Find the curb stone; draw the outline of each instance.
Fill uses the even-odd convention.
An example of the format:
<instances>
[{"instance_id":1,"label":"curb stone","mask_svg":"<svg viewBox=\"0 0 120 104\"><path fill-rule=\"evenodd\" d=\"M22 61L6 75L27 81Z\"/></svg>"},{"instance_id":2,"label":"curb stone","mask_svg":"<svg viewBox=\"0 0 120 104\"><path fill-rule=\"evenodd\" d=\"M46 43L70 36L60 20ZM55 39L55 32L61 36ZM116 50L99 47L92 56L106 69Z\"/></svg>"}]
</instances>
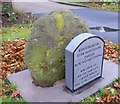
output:
<instances>
[{"instance_id":1,"label":"curb stone","mask_svg":"<svg viewBox=\"0 0 120 104\"><path fill-rule=\"evenodd\" d=\"M49 0L49 1L61 4L69 5L74 6L84 7L89 8L91 7L88 5L79 4L75 3L66 2L58 0Z\"/></svg>"}]
</instances>

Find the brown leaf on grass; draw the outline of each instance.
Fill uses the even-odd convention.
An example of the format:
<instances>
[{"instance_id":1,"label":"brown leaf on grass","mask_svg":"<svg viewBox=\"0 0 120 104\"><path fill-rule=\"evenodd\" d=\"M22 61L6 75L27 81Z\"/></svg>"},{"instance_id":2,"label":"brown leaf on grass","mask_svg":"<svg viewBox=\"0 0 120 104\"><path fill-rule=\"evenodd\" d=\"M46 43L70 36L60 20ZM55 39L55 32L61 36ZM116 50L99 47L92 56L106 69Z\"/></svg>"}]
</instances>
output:
<instances>
[{"instance_id":1,"label":"brown leaf on grass","mask_svg":"<svg viewBox=\"0 0 120 104\"><path fill-rule=\"evenodd\" d=\"M116 102L120 102L120 94L118 94L113 96L112 97L112 103L113 101Z\"/></svg>"},{"instance_id":2,"label":"brown leaf on grass","mask_svg":"<svg viewBox=\"0 0 120 104\"><path fill-rule=\"evenodd\" d=\"M111 96L108 94L109 95L103 98L97 97L96 98L96 102L120 102L120 95L119 94Z\"/></svg>"},{"instance_id":3,"label":"brown leaf on grass","mask_svg":"<svg viewBox=\"0 0 120 104\"><path fill-rule=\"evenodd\" d=\"M104 95L105 97L109 96L109 88L106 88L105 91Z\"/></svg>"},{"instance_id":4,"label":"brown leaf on grass","mask_svg":"<svg viewBox=\"0 0 120 104\"><path fill-rule=\"evenodd\" d=\"M119 52L120 54L120 44L115 44L109 41L105 40L103 41L105 41L104 54L104 58L108 60L110 60L116 63L120 64L120 57L119 59L120 55Z\"/></svg>"},{"instance_id":5,"label":"brown leaf on grass","mask_svg":"<svg viewBox=\"0 0 120 104\"><path fill-rule=\"evenodd\" d=\"M116 88L120 88L120 82L116 82L112 85Z\"/></svg>"},{"instance_id":6,"label":"brown leaf on grass","mask_svg":"<svg viewBox=\"0 0 120 104\"><path fill-rule=\"evenodd\" d=\"M108 96L102 99L104 100L102 101L107 102L111 102L112 99L111 96Z\"/></svg>"},{"instance_id":7,"label":"brown leaf on grass","mask_svg":"<svg viewBox=\"0 0 120 104\"><path fill-rule=\"evenodd\" d=\"M24 29L24 27L22 26L20 26L20 29Z\"/></svg>"},{"instance_id":8,"label":"brown leaf on grass","mask_svg":"<svg viewBox=\"0 0 120 104\"><path fill-rule=\"evenodd\" d=\"M0 70L1 70L2 75L2 79L6 77L6 76L11 74L12 73L17 71L15 70L20 71L21 71L24 65L24 60L23 62L24 55L24 51L25 45L26 43L24 39L17 39L13 41L3 41L1 46L0 47L2 51L2 56L1 54L2 58L2 64L1 64L2 66Z\"/></svg>"},{"instance_id":9,"label":"brown leaf on grass","mask_svg":"<svg viewBox=\"0 0 120 104\"><path fill-rule=\"evenodd\" d=\"M17 96L19 93L20 95L20 91L16 90L14 90L11 96L13 98Z\"/></svg>"},{"instance_id":10,"label":"brown leaf on grass","mask_svg":"<svg viewBox=\"0 0 120 104\"><path fill-rule=\"evenodd\" d=\"M102 98L101 98L97 96L96 97L96 102L103 102Z\"/></svg>"},{"instance_id":11,"label":"brown leaf on grass","mask_svg":"<svg viewBox=\"0 0 120 104\"><path fill-rule=\"evenodd\" d=\"M117 58L118 58L119 53L118 52L114 52L112 55L112 57Z\"/></svg>"}]
</instances>

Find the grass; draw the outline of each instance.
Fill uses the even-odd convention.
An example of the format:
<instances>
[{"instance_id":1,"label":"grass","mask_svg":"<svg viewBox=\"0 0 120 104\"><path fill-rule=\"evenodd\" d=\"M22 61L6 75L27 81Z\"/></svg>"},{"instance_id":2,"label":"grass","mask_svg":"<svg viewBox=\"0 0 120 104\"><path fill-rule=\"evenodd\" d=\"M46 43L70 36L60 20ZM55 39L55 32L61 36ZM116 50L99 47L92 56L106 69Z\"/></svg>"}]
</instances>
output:
<instances>
[{"instance_id":1,"label":"grass","mask_svg":"<svg viewBox=\"0 0 120 104\"><path fill-rule=\"evenodd\" d=\"M92 2L92 0L59 0L59 1L66 1L66 2ZM113 2L117 1L117 0L106 0L106 1L112 1ZM100 0L104 2L105 0ZM94 3L94 0L93 0ZM97 0L96 0L97 1ZM99 1L99 0L98 0Z\"/></svg>"},{"instance_id":2,"label":"grass","mask_svg":"<svg viewBox=\"0 0 120 104\"><path fill-rule=\"evenodd\" d=\"M80 1L84 2L88 2L90 0L61 0L59 1L71 2L71 3L74 2L74 3L77 2L82 2Z\"/></svg>"},{"instance_id":3,"label":"grass","mask_svg":"<svg viewBox=\"0 0 120 104\"><path fill-rule=\"evenodd\" d=\"M107 97L105 98L110 97L111 97L116 95L120 93L119 86L116 88L114 86L115 83L120 83L120 77L116 79L112 82L113 83L109 85L100 89L98 90L100 91L98 91L94 94L86 98L81 100L81 102L98 102L97 99L101 99ZM102 103L102 100L101 101Z\"/></svg>"},{"instance_id":4,"label":"grass","mask_svg":"<svg viewBox=\"0 0 120 104\"><path fill-rule=\"evenodd\" d=\"M1 97L3 98L0 98L0 104L2 103L3 104L9 103L13 104L14 102L19 103L20 103L24 104L25 102L20 96L19 94L19 96L17 95L16 97L12 97L13 95L13 91L15 91L17 87L14 83L10 83L6 78L2 80L2 91L1 89L2 93L1 91L2 95ZM15 96L15 95L14 94L14 96Z\"/></svg>"},{"instance_id":5,"label":"grass","mask_svg":"<svg viewBox=\"0 0 120 104\"><path fill-rule=\"evenodd\" d=\"M32 25L32 17L30 17L28 18L26 13L25 12L18 9L14 7L13 8L14 13L18 15L18 16L22 16L20 17L25 19L24 20L23 22L20 22L24 24L13 24L12 22L12 26L11 28L9 25L9 21L8 24L2 25L5 26L9 26L9 27L1 27L0 32L0 43L2 43L4 41L6 42L11 41L12 48L13 48L15 47L17 43L16 42L14 46L12 45L14 41L15 40L21 38L25 41L26 40L28 39L31 31ZM1 84L0 88L1 92L0 90L0 104L2 103L3 104L8 104L6 103L15 104L13 103L18 104L25 104L25 103L24 99L20 96L18 89L17 91L17 86L14 84L9 82L6 77L6 74L10 74L10 70L12 72L13 70L8 69L10 68L5 69L5 72L3 71L4 69L0 68L0 74L1 72L0 81L0 86ZM0 44L0 48L5 46L3 44ZM4 52L0 50L0 54L3 54ZM6 43L6 45L10 45L8 44ZM13 59L12 57L11 61ZM2 66L4 65L2 64L1 64ZM1 7L0 9L1 11ZM0 21L1 23L1 19ZM14 50L16 49L12 49ZM14 54L13 55L14 57ZM15 70L15 67L14 68ZM6 73L7 72L9 73Z\"/></svg>"},{"instance_id":6,"label":"grass","mask_svg":"<svg viewBox=\"0 0 120 104\"><path fill-rule=\"evenodd\" d=\"M95 5L95 3L92 3L89 5L93 6L91 7L99 10L104 10L114 12L120 12L120 8L119 10L120 6L120 5L116 4L117 5L113 4L109 4L105 3L102 5Z\"/></svg>"},{"instance_id":7,"label":"grass","mask_svg":"<svg viewBox=\"0 0 120 104\"><path fill-rule=\"evenodd\" d=\"M83 4L90 5L92 9L93 8L96 9L109 11L114 12L120 12L120 8L119 10L120 6L119 4L117 4L106 2L101 2L99 3L103 5L96 5L96 3L94 2L88 2L90 3L86 2L90 0L82 0L82 3L81 0L59 0L62 1L74 3L76 3L80 4L78 3ZM84 1L85 1L85 2L84 3Z\"/></svg>"},{"instance_id":8,"label":"grass","mask_svg":"<svg viewBox=\"0 0 120 104\"><path fill-rule=\"evenodd\" d=\"M2 27L0 31L0 39L1 43L3 41L12 41L19 38L23 38L23 39L27 40L31 31L32 25L33 24L16 24L11 27ZM1 91L3 92L0 92L1 97L0 100L0 104L2 103L3 104L9 103L13 104L16 103L20 104L18 103L22 104L20 103L24 104L26 102L21 98L19 96L14 98L15 97L11 97L13 93L16 89L16 85L12 83L11 84L6 81L6 77L5 79L3 79L1 83L2 83L2 87Z\"/></svg>"},{"instance_id":9,"label":"grass","mask_svg":"<svg viewBox=\"0 0 120 104\"><path fill-rule=\"evenodd\" d=\"M2 38L0 38L1 41L12 41L18 38L21 38L28 39L29 35L31 31L32 24L17 24L9 28L8 27L6 28L7 27L2 27L2 32L1 35L2 33Z\"/></svg>"},{"instance_id":10,"label":"grass","mask_svg":"<svg viewBox=\"0 0 120 104\"><path fill-rule=\"evenodd\" d=\"M16 99L9 97L4 98L0 99L0 103L1 102L0 104L3 103L1 104L8 104L6 103L10 104L8 103L13 104L26 104L26 102L25 102L21 99L22 100L18 99L20 100L14 100Z\"/></svg>"}]
</instances>

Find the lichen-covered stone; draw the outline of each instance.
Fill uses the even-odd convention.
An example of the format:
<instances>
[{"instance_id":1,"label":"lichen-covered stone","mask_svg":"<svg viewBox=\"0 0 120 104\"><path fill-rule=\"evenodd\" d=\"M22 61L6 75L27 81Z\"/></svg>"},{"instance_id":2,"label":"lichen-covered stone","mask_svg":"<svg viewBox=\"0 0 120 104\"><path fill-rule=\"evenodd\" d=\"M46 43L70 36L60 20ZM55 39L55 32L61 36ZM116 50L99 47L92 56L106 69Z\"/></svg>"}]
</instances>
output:
<instances>
[{"instance_id":1,"label":"lichen-covered stone","mask_svg":"<svg viewBox=\"0 0 120 104\"><path fill-rule=\"evenodd\" d=\"M25 49L25 63L26 67L30 70L32 77L37 84L44 87L48 86L52 86L55 82L63 78L64 78L65 65L64 52L65 48L72 39L79 34L87 32L89 32L89 31L83 20L79 17L75 15L69 10L58 10L40 18L34 22L33 28L29 39Z\"/></svg>"}]
</instances>

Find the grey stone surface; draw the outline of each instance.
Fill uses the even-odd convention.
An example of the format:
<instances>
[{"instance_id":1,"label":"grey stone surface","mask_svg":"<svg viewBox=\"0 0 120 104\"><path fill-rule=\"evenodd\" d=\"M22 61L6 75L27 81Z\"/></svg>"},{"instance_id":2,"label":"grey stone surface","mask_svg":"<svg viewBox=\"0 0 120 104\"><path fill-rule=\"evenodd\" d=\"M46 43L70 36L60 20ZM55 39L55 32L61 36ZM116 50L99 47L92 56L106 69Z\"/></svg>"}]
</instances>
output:
<instances>
[{"instance_id":1,"label":"grey stone surface","mask_svg":"<svg viewBox=\"0 0 120 104\"><path fill-rule=\"evenodd\" d=\"M74 94L66 93L68 92L64 91L63 92L64 88L63 86L66 84L64 83L62 83L58 85L53 87L47 88L36 87L32 82L32 79L28 70L27 70L13 74L12 75L8 77L9 80L17 85L17 87L20 92L20 93L24 99L28 102L71 102L71 101L75 102L79 102L81 98L84 98L96 92L97 90L98 92L98 89L103 87L103 86L107 85L113 81L114 79L118 77L118 65L112 62L105 60L104 59L103 72L103 78L105 79L101 80L88 89L85 90L79 94Z\"/></svg>"},{"instance_id":2,"label":"grey stone surface","mask_svg":"<svg viewBox=\"0 0 120 104\"><path fill-rule=\"evenodd\" d=\"M64 72L65 74L64 65L65 67L64 50L65 48L71 40L73 38L79 34L84 33L88 33L89 31L88 27L86 25L82 19L75 15L69 10L65 10L61 9L53 12L48 15L44 16L40 18L34 22L32 31L25 48L25 55L24 57L25 65L30 71L35 82L36 82L41 86L49 86L53 85L56 81L61 79L64 78Z\"/></svg>"}]
</instances>

